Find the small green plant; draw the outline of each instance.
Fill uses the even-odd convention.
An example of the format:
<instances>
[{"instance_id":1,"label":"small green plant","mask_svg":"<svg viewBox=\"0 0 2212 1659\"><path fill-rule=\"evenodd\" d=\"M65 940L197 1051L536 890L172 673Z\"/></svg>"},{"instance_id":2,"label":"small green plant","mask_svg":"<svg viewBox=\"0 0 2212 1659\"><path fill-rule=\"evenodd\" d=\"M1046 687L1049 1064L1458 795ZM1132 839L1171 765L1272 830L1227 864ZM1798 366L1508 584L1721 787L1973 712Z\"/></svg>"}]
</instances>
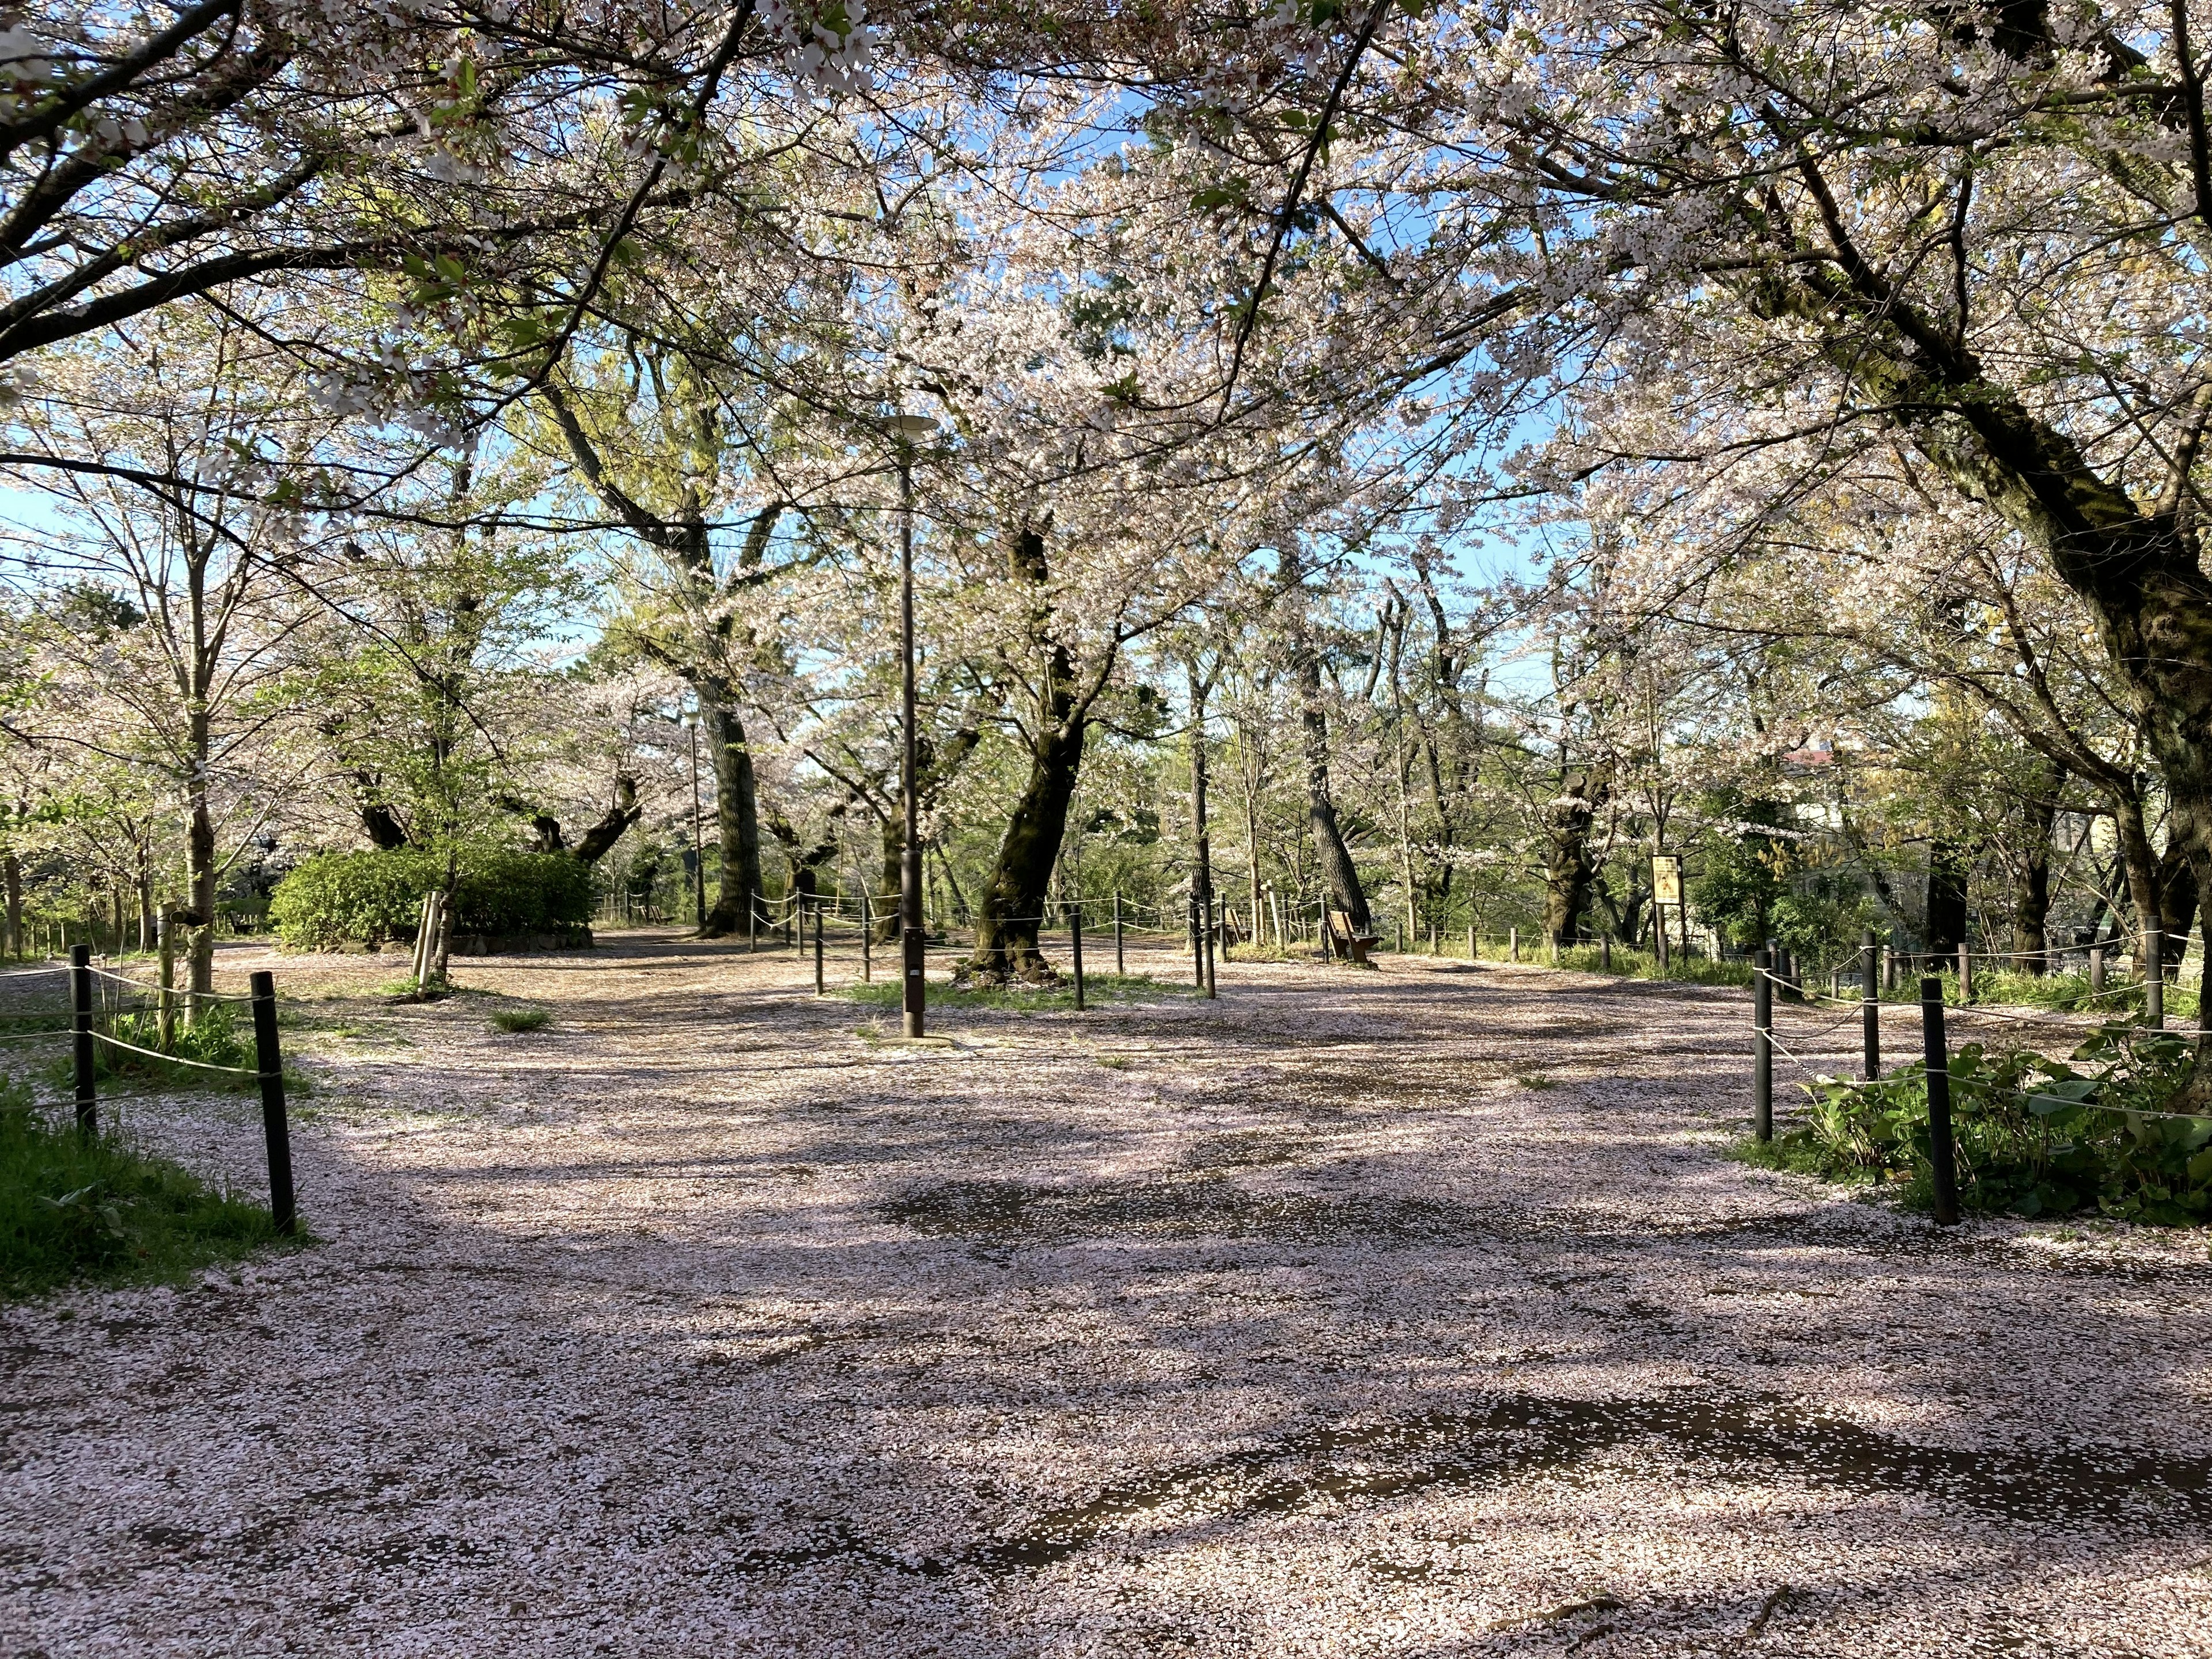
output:
<instances>
[{"instance_id":1,"label":"small green plant","mask_svg":"<svg viewBox=\"0 0 2212 1659\"><path fill-rule=\"evenodd\" d=\"M1126 1070L1130 1063L1127 1056L1119 1055L1100 1056L1097 1062L1103 1068L1117 1071Z\"/></svg>"},{"instance_id":2,"label":"small green plant","mask_svg":"<svg viewBox=\"0 0 2212 1659\"><path fill-rule=\"evenodd\" d=\"M1547 1090L1557 1086L1557 1079L1540 1074L1529 1074L1516 1077L1516 1081L1522 1087L1534 1091Z\"/></svg>"},{"instance_id":3,"label":"small green plant","mask_svg":"<svg viewBox=\"0 0 2212 1659\"><path fill-rule=\"evenodd\" d=\"M149 1155L117 1134L82 1135L72 1122L50 1122L32 1105L27 1090L13 1080L0 1083L0 1297L31 1297L82 1279L104 1283L175 1282L210 1262L234 1260L279 1239L267 1209L219 1191L170 1160Z\"/></svg>"},{"instance_id":4,"label":"small green plant","mask_svg":"<svg viewBox=\"0 0 2212 1659\"><path fill-rule=\"evenodd\" d=\"M181 997L171 1042L166 1051L161 1048L158 1015L151 1010L120 1013L109 1018L101 1028L131 1049L96 1042L94 1048L95 1079L137 1079L156 1084L165 1090L192 1088L226 1090L250 1089L256 1086L255 1060L250 1041L240 1033L233 1005L216 1002L203 1009L196 1021L185 1024ZM67 1082L69 1061L60 1061L54 1074L58 1082ZM228 1068L234 1074L206 1070L205 1066Z\"/></svg>"},{"instance_id":5,"label":"small green plant","mask_svg":"<svg viewBox=\"0 0 2212 1659\"><path fill-rule=\"evenodd\" d=\"M2116 1218L2172 1225L2212 1221L2212 1117L2162 1115L2190 1070L2190 1043L2177 1034L2113 1024L2101 1027L2063 1062L2026 1049L1995 1050L1968 1043L1951 1055L1948 1069L1961 1204L1971 1209L2035 1216L2094 1212ZM1899 1182L1907 1204L1922 1208L1933 1202L1926 1069L1916 1061L1870 1083L1823 1077L1809 1086L1803 1121L1769 1147L1744 1149L1752 1160L1836 1180Z\"/></svg>"},{"instance_id":6,"label":"small green plant","mask_svg":"<svg viewBox=\"0 0 2212 1659\"><path fill-rule=\"evenodd\" d=\"M544 1030L551 1021L550 1011L540 1006L520 1006L493 1009L489 1017L490 1024L500 1032L514 1035Z\"/></svg>"}]
</instances>

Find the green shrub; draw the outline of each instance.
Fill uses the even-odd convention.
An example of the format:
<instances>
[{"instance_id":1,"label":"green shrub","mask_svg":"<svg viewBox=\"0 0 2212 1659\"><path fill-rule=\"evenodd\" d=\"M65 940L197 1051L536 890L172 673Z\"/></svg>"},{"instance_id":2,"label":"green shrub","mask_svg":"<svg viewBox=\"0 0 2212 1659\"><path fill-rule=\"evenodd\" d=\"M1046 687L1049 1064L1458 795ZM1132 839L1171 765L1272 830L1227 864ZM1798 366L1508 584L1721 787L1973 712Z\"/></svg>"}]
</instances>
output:
<instances>
[{"instance_id":1,"label":"green shrub","mask_svg":"<svg viewBox=\"0 0 2212 1659\"><path fill-rule=\"evenodd\" d=\"M448 866L445 854L403 849L321 855L303 863L278 883L271 899L270 919L289 948L321 950L414 938L425 896L444 883ZM479 849L462 856L452 903L453 929L458 934L518 935L574 933L588 926L593 902L592 868L570 855Z\"/></svg>"},{"instance_id":2,"label":"green shrub","mask_svg":"<svg viewBox=\"0 0 2212 1659\"><path fill-rule=\"evenodd\" d=\"M214 1003L204 1008L198 1020L188 1027L184 1021L181 993L169 1054L204 1065L252 1071L257 1064L250 1039L241 1035L233 1004ZM254 1079L230 1077L95 1042L95 1077L139 1077L173 1087L249 1088L256 1085ZM159 1021L155 1011L143 1010L116 1015L105 1028L120 1041L146 1050L160 1049Z\"/></svg>"},{"instance_id":3,"label":"green shrub","mask_svg":"<svg viewBox=\"0 0 2212 1659\"><path fill-rule=\"evenodd\" d=\"M2190 1042L2172 1032L2112 1024L2101 1028L2070 1056L2087 1070L2024 1049L1997 1051L1967 1043L1950 1057L1951 1099L1961 1204L1967 1208L2037 1216L2094 1210L2115 1218L2169 1224L2212 1221L2212 1117L2159 1116L2189 1073ZM1870 1083L1823 1078L1807 1086L1810 1102L1802 1124L1754 1158L1834 1180L1902 1179L1907 1202L1924 1208L1933 1197L1925 1066L1914 1062Z\"/></svg>"},{"instance_id":4,"label":"green shrub","mask_svg":"<svg viewBox=\"0 0 2212 1659\"><path fill-rule=\"evenodd\" d=\"M27 1091L18 1083L0 1081L0 1297L34 1295L82 1278L110 1283L178 1279L210 1261L235 1259L278 1237L268 1210L217 1191L173 1162L147 1155L112 1133L86 1137L72 1123L50 1124L32 1107Z\"/></svg>"},{"instance_id":5,"label":"green shrub","mask_svg":"<svg viewBox=\"0 0 2212 1659\"><path fill-rule=\"evenodd\" d=\"M499 1031L508 1034L522 1034L542 1030L550 1023L550 1012L538 1006L495 1009L489 1015L489 1022Z\"/></svg>"}]
</instances>

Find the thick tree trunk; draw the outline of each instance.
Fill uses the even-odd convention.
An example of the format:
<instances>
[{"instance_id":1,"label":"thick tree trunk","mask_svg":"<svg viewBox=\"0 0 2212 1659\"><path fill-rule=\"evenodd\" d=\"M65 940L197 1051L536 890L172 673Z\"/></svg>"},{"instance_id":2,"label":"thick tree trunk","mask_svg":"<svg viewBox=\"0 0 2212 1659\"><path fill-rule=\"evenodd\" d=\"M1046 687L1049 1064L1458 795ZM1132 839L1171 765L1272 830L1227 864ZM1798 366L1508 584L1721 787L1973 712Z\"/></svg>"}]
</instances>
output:
<instances>
[{"instance_id":1,"label":"thick tree trunk","mask_svg":"<svg viewBox=\"0 0 2212 1659\"><path fill-rule=\"evenodd\" d=\"M1051 980L1058 975L1037 946L1038 930L1079 772L1091 699L1104 683L1103 672L1086 696L1078 696L1073 662L1066 645L1052 634L1045 545L1041 532L1025 527L1010 552L1011 574L1030 587L1036 597L1030 635L1043 672L1031 738L1030 769L977 906L975 951L963 971L988 983L1014 979Z\"/></svg>"},{"instance_id":2,"label":"thick tree trunk","mask_svg":"<svg viewBox=\"0 0 2212 1659\"><path fill-rule=\"evenodd\" d=\"M1301 718L1307 771L1310 823L1320 871L1332 908L1345 914L1354 933L1371 933L1371 915L1358 872L1344 837L1331 791L1329 741L1326 714L1322 705L1319 655L1301 639L1298 647L1297 669L1302 696Z\"/></svg>"},{"instance_id":3,"label":"thick tree trunk","mask_svg":"<svg viewBox=\"0 0 2212 1659\"><path fill-rule=\"evenodd\" d=\"M694 681L701 702L702 726L714 763L715 820L720 845L720 880L718 894L702 932L705 937L716 938L747 933L749 912L765 920L760 903L762 883L759 822L755 772L744 727L731 703L728 683L715 677Z\"/></svg>"},{"instance_id":4,"label":"thick tree trunk","mask_svg":"<svg viewBox=\"0 0 2212 1659\"><path fill-rule=\"evenodd\" d=\"M1057 973L1037 946L1039 926L1079 771L1088 721L1078 714L1047 728L1033 750L1029 779L1017 803L977 908L975 951L967 966L972 975L985 981L1057 979Z\"/></svg>"},{"instance_id":5,"label":"thick tree trunk","mask_svg":"<svg viewBox=\"0 0 2212 1659\"><path fill-rule=\"evenodd\" d=\"M1926 898L1923 912L1923 943L1928 951L1942 954L1952 954L1966 940L1968 920L1967 910L1972 853L1956 843L1939 837L1931 842L1929 856Z\"/></svg>"},{"instance_id":6,"label":"thick tree trunk","mask_svg":"<svg viewBox=\"0 0 2212 1659\"><path fill-rule=\"evenodd\" d=\"M1205 726L1207 687L1194 663L1187 665L1187 682L1191 718L1188 738L1190 776L1189 793L1193 838L1191 892L1194 902L1210 908L1213 896L1208 811L1208 760Z\"/></svg>"},{"instance_id":7,"label":"thick tree trunk","mask_svg":"<svg viewBox=\"0 0 2212 1659\"><path fill-rule=\"evenodd\" d=\"M2151 844L2143 805L2139 796L2117 795L2111 798L2118 848L2137 933L2164 914L2158 884L2160 860Z\"/></svg>"},{"instance_id":8,"label":"thick tree trunk","mask_svg":"<svg viewBox=\"0 0 2212 1659\"><path fill-rule=\"evenodd\" d=\"M2018 966L2032 975L2045 972L2048 922L2051 904L2051 845L2049 833L2055 817L2056 801L2030 803L2031 836L2014 879L2013 951L2019 953ZM2042 834L2038 837L2033 831L2039 824Z\"/></svg>"},{"instance_id":9,"label":"thick tree trunk","mask_svg":"<svg viewBox=\"0 0 2212 1659\"><path fill-rule=\"evenodd\" d=\"M1562 774L1560 793L1547 805L1543 816L1547 850L1544 924L1547 938L1565 947L1577 939L1590 904L1595 871L1589 837L1595 815L1609 793L1609 784L1601 773L1584 769L1568 769Z\"/></svg>"},{"instance_id":10,"label":"thick tree trunk","mask_svg":"<svg viewBox=\"0 0 2212 1659\"><path fill-rule=\"evenodd\" d=\"M21 864L17 854L11 851L0 859L0 882L4 882L6 944L7 954L20 962L26 953L22 926L22 886Z\"/></svg>"}]
</instances>

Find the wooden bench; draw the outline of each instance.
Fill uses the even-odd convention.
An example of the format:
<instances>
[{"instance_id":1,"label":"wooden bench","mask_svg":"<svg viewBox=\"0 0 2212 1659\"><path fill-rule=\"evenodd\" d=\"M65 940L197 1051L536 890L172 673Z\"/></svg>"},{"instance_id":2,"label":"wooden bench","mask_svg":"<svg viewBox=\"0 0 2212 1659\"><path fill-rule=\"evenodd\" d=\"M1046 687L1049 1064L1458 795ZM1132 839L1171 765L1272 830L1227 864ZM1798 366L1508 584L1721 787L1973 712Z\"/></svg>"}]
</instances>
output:
<instances>
[{"instance_id":1,"label":"wooden bench","mask_svg":"<svg viewBox=\"0 0 2212 1659\"><path fill-rule=\"evenodd\" d=\"M1348 914L1331 909L1328 914L1326 925L1333 953L1346 957L1359 965L1369 965L1369 953L1380 941L1379 934L1354 933Z\"/></svg>"}]
</instances>

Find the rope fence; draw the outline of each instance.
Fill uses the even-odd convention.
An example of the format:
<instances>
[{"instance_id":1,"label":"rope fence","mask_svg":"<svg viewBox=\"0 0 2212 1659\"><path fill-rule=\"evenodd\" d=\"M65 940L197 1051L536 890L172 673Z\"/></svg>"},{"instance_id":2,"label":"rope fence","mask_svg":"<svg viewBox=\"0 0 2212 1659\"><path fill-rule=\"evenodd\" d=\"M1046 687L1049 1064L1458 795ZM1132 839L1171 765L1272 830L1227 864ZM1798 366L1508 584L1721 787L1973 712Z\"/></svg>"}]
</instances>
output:
<instances>
[{"instance_id":1,"label":"rope fence","mask_svg":"<svg viewBox=\"0 0 2212 1659\"><path fill-rule=\"evenodd\" d=\"M298 1225L283 1064L272 975L265 970L252 974L248 996L175 991L92 967L88 946L74 945L66 973L66 1025L34 1032L0 1034L0 1042L67 1039L71 1048L68 1079L76 1129L88 1138L100 1133L101 1106L167 1097L175 1091L162 1088L102 1089L99 1055L102 1050L137 1056L157 1066L258 1083L263 1118L272 1218L278 1233L294 1234ZM253 1037L254 1063L252 1066L225 1065L128 1041L110 1029L119 1017L151 1011L163 1013L161 1042L170 1040L167 1016L179 1000L190 1011L224 1004L248 1006ZM136 994L133 1006L112 993L118 987Z\"/></svg>"}]
</instances>

